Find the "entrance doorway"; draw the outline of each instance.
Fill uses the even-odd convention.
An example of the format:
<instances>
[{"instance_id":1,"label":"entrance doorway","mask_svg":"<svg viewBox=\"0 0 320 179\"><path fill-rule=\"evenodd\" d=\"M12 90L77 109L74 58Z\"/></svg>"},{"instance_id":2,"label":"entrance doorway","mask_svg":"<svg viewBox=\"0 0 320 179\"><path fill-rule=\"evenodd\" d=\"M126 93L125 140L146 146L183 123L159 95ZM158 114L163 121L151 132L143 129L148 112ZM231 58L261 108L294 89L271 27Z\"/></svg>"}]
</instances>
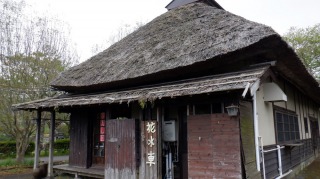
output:
<instances>
[{"instance_id":1,"label":"entrance doorway","mask_svg":"<svg viewBox=\"0 0 320 179\"><path fill-rule=\"evenodd\" d=\"M106 113L104 112L100 112L99 114L98 112L94 121L93 132L94 143L93 144L93 156L92 165L95 166L104 166L105 160L105 141L106 123Z\"/></svg>"}]
</instances>

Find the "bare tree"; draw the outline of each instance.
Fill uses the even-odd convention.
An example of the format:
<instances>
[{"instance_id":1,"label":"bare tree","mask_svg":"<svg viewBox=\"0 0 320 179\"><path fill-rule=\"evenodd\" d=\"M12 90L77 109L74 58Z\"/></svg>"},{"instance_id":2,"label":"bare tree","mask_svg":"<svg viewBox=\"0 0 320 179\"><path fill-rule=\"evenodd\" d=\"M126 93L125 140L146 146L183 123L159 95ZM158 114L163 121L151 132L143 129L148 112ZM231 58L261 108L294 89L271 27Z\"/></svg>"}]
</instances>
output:
<instances>
[{"instance_id":1,"label":"bare tree","mask_svg":"<svg viewBox=\"0 0 320 179\"><path fill-rule=\"evenodd\" d=\"M16 140L16 156L17 162L23 162L25 152L30 142L33 138L35 127L33 120L35 117L35 112L12 112L11 108L12 104L25 102L55 95L56 92L52 91L49 87L49 83L62 71L76 63L77 53L70 44L65 24L58 20L45 17L40 17L29 19L23 12L25 5L24 1L19 1L0 0L0 94L0 131Z\"/></svg>"},{"instance_id":2,"label":"bare tree","mask_svg":"<svg viewBox=\"0 0 320 179\"><path fill-rule=\"evenodd\" d=\"M145 24L145 23L141 22L137 22L133 25L126 24L122 25L118 28L117 28L115 32L108 37L103 43L99 44L95 44L91 49L92 54L94 55L99 52L105 49L115 43L119 41L131 33L135 31Z\"/></svg>"}]
</instances>

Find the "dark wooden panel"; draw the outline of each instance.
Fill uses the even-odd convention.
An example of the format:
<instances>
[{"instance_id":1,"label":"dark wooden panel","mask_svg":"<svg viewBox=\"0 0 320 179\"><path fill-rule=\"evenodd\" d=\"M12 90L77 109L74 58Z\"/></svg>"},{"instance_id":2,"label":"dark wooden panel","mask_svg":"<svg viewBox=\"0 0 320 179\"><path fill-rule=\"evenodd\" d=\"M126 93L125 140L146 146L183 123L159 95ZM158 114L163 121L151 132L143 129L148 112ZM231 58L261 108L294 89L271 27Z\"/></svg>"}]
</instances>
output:
<instances>
[{"instance_id":1,"label":"dark wooden panel","mask_svg":"<svg viewBox=\"0 0 320 179\"><path fill-rule=\"evenodd\" d=\"M132 119L122 119L120 120L107 120L106 125L106 141L105 150L106 154L105 163L105 177L107 178L136 179L136 160L136 121Z\"/></svg>"},{"instance_id":2,"label":"dark wooden panel","mask_svg":"<svg viewBox=\"0 0 320 179\"><path fill-rule=\"evenodd\" d=\"M72 112L70 118L70 145L69 164L72 166L76 166L80 167L87 168L91 165L88 159L91 154L89 147L89 139L90 137L89 132L88 113L85 111L80 110L76 112Z\"/></svg>"},{"instance_id":3,"label":"dark wooden panel","mask_svg":"<svg viewBox=\"0 0 320 179\"><path fill-rule=\"evenodd\" d=\"M241 178L241 170L240 147L240 139L239 118L231 118L226 114L213 114L211 115L198 115L188 116L188 178Z\"/></svg>"},{"instance_id":4,"label":"dark wooden panel","mask_svg":"<svg viewBox=\"0 0 320 179\"><path fill-rule=\"evenodd\" d=\"M277 151L274 151L266 153L264 155L265 166L265 170L266 178L274 178L274 177L279 175L278 168L278 158ZM273 145L271 146L265 147L264 150L268 150L273 149L277 146ZM263 169L262 165L261 168Z\"/></svg>"},{"instance_id":5,"label":"dark wooden panel","mask_svg":"<svg viewBox=\"0 0 320 179\"><path fill-rule=\"evenodd\" d=\"M244 101L240 101L240 123L241 135L242 149L243 153L242 158L245 171L244 177L250 179L256 179L261 178L261 174L256 168L256 162L254 132L254 124L253 115L252 102Z\"/></svg>"}]
</instances>

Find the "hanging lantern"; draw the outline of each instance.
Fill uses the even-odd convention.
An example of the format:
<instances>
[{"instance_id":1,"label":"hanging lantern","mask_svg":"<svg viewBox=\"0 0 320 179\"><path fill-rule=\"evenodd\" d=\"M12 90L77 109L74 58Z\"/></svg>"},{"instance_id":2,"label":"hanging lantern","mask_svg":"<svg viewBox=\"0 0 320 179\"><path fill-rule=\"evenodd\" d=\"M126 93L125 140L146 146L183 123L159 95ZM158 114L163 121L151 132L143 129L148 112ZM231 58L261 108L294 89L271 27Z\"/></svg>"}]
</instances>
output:
<instances>
[{"instance_id":1,"label":"hanging lantern","mask_svg":"<svg viewBox=\"0 0 320 179\"><path fill-rule=\"evenodd\" d=\"M237 116L238 115L239 107L235 105L232 104L232 105L226 107L228 115L231 116Z\"/></svg>"}]
</instances>

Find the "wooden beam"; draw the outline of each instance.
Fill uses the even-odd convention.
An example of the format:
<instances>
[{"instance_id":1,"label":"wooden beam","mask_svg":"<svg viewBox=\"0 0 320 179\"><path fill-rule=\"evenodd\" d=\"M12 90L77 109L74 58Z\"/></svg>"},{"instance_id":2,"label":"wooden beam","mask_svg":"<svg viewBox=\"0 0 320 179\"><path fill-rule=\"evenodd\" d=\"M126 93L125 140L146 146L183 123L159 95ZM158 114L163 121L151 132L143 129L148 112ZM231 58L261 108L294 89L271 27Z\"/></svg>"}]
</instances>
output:
<instances>
[{"instance_id":1,"label":"wooden beam","mask_svg":"<svg viewBox=\"0 0 320 179\"><path fill-rule=\"evenodd\" d=\"M48 174L49 178L54 178L53 169L53 161L54 145L54 140L55 124L55 111L52 111L51 114L50 132L49 143L49 157L48 170Z\"/></svg>"},{"instance_id":2,"label":"wooden beam","mask_svg":"<svg viewBox=\"0 0 320 179\"><path fill-rule=\"evenodd\" d=\"M40 144L41 128L41 111L39 110L37 110L36 128L36 134L35 149L34 164L33 169L34 169L38 168L39 162L39 148Z\"/></svg>"}]
</instances>

